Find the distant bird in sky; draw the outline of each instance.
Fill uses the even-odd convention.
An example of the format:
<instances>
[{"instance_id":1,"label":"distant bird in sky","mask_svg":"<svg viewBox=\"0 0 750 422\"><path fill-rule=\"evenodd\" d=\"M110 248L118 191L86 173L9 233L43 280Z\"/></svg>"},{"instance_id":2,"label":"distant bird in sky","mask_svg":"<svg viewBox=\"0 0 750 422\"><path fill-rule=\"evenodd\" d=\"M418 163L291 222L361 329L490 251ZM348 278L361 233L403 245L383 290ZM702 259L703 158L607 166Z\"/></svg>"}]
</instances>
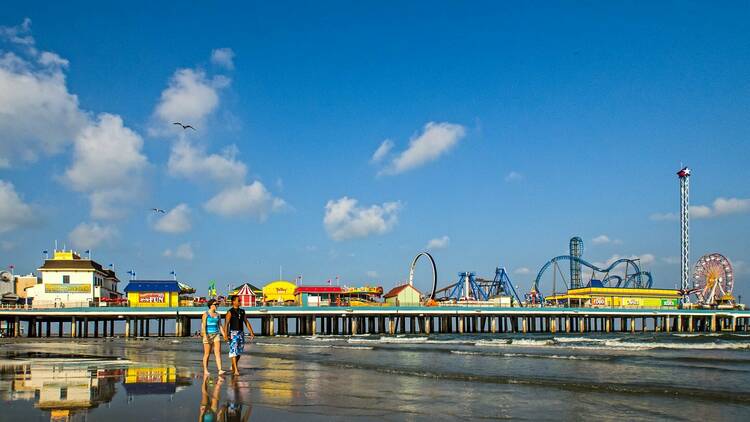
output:
<instances>
[{"instance_id":1,"label":"distant bird in sky","mask_svg":"<svg viewBox=\"0 0 750 422\"><path fill-rule=\"evenodd\" d=\"M193 130L196 131L197 131L195 128L190 125L185 125L180 122L173 122L173 125L177 125L181 126L183 130L188 129L188 128Z\"/></svg>"},{"instance_id":2,"label":"distant bird in sky","mask_svg":"<svg viewBox=\"0 0 750 422\"><path fill-rule=\"evenodd\" d=\"M152 211L156 213L164 213L166 212L162 209L155 208L151 208Z\"/></svg>"}]
</instances>

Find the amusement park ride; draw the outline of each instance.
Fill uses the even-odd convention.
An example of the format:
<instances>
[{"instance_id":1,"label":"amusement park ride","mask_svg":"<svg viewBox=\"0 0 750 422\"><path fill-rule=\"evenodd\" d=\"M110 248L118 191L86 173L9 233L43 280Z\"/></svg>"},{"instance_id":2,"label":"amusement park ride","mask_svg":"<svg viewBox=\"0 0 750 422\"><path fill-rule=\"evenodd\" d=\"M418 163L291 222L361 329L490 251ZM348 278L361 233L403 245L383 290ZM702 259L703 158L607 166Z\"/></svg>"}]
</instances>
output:
<instances>
[{"instance_id":1,"label":"amusement park ride","mask_svg":"<svg viewBox=\"0 0 750 422\"><path fill-rule=\"evenodd\" d=\"M537 274L529 293L525 294L522 302L504 267L496 267L494 280L481 279L473 272L460 272L458 281L440 289L436 289L437 272L434 260L428 252L422 252L415 257L410 268L409 284L413 284L414 267L421 256L425 256L431 261L433 273L432 293L426 297L426 303L431 305L452 304L490 304L504 306L550 306L540 289L544 274L551 268L552 298L558 293L580 288L602 288L643 290L653 288L653 277L651 273L642 269L638 258L624 258L618 259L606 266L597 266L583 259L584 244L581 237L576 236L570 239L569 254L555 257L546 262ZM730 260L718 253L706 254L696 262L693 272L693 281L691 287L689 268L689 178L692 171L684 166L677 174L680 184L680 246L681 252L680 289L674 290L674 294L682 297L682 308L733 308L738 306L732 294L734 283L734 274ZM569 263L568 280L560 264L563 260ZM583 279L583 266L591 271L587 281ZM695 300L691 304L691 295Z\"/></svg>"}]
</instances>

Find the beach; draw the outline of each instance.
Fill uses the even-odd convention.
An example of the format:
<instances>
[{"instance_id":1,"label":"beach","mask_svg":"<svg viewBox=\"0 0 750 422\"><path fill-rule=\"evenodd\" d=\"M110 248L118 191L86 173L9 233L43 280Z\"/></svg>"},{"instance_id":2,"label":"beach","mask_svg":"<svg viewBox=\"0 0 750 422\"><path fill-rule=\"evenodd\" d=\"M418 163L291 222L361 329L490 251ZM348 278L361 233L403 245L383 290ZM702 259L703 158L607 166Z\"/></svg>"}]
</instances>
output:
<instances>
[{"instance_id":1,"label":"beach","mask_svg":"<svg viewBox=\"0 0 750 422\"><path fill-rule=\"evenodd\" d=\"M65 339L2 339L0 390L3 405L2 420L180 420L200 420L201 415L214 410L219 420L470 420L505 419L522 420L578 420L584 415L601 420L746 420L750 415L750 337L740 334L660 334L566 336L536 335L333 336L256 338L240 362L241 376L217 376L211 360L212 374L205 380L200 367L201 349L200 338L87 339L76 341ZM224 365L228 364L224 345Z\"/></svg>"}]
</instances>

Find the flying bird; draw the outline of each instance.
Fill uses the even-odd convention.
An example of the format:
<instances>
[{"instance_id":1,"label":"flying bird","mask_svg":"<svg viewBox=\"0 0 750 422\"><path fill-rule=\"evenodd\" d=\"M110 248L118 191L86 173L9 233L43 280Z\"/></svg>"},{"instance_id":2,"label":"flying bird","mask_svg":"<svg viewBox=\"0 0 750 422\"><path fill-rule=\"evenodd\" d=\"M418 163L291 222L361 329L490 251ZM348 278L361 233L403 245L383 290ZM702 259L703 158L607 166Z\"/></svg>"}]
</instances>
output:
<instances>
[{"instance_id":1,"label":"flying bird","mask_svg":"<svg viewBox=\"0 0 750 422\"><path fill-rule=\"evenodd\" d=\"M151 208L152 211L156 213L164 213L166 212L162 209L155 208Z\"/></svg>"},{"instance_id":2,"label":"flying bird","mask_svg":"<svg viewBox=\"0 0 750 422\"><path fill-rule=\"evenodd\" d=\"M181 126L183 130L188 129L188 128L193 130L196 131L197 131L195 128L190 125L185 125L180 122L173 122L173 125L177 125Z\"/></svg>"}]
</instances>

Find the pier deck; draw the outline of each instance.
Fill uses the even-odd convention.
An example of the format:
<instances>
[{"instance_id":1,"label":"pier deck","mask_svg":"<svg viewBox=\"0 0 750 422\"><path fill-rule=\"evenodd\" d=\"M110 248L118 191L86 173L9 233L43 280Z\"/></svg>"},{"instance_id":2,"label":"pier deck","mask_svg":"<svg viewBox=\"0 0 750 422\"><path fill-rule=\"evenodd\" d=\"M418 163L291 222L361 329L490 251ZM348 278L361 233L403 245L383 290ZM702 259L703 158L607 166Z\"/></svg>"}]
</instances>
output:
<instances>
[{"instance_id":1,"label":"pier deck","mask_svg":"<svg viewBox=\"0 0 750 422\"><path fill-rule=\"evenodd\" d=\"M439 333L576 333L603 332L750 332L750 310L578 308L463 307L290 307L258 307L244 308L249 319L260 326L259 335L267 336L280 335L422 334ZM20 309L0 309L0 326L9 336L50 337L71 337L152 336L152 327L156 336L189 336L194 330L199 330L200 319L206 308L198 307L142 308L115 307L91 307L85 308ZM222 315L229 308L220 308Z\"/></svg>"}]
</instances>

